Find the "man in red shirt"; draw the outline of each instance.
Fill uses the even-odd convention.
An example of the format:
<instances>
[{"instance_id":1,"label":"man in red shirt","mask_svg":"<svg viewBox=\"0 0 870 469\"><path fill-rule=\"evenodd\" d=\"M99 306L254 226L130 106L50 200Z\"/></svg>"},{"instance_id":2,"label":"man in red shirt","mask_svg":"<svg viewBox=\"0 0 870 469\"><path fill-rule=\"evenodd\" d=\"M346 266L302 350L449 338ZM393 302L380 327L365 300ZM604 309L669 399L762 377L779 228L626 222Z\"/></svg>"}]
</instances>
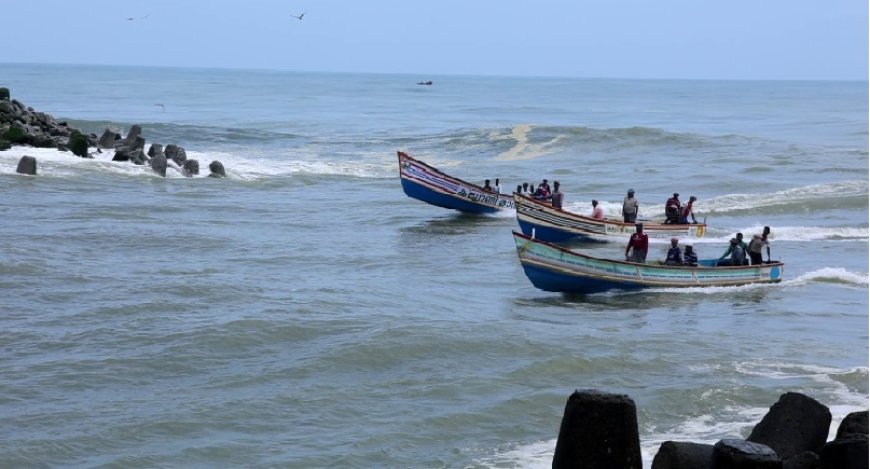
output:
<instances>
[{"instance_id":1,"label":"man in red shirt","mask_svg":"<svg viewBox=\"0 0 870 469\"><path fill-rule=\"evenodd\" d=\"M693 210L693 202L697 201L697 197L691 196L687 205L682 208L679 223L682 224L689 224L689 217L691 217L693 223L697 223Z\"/></svg>"},{"instance_id":2,"label":"man in red shirt","mask_svg":"<svg viewBox=\"0 0 870 469\"><path fill-rule=\"evenodd\" d=\"M643 223L636 223L636 231L631 237L625 251L626 261L638 263L644 263L647 255L648 247L648 236L643 231ZM631 255L629 255L629 251L631 251Z\"/></svg>"}]
</instances>

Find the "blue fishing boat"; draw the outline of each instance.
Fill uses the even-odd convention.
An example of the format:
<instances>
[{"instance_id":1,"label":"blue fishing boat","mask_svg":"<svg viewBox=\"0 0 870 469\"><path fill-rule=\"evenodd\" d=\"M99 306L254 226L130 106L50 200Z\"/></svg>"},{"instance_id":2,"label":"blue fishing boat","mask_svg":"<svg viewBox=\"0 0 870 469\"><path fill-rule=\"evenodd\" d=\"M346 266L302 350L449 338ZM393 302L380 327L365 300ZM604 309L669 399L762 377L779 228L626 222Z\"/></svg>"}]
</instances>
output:
<instances>
[{"instance_id":1,"label":"blue fishing boat","mask_svg":"<svg viewBox=\"0 0 870 469\"><path fill-rule=\"evenodd\" d=\"M514 209L514 198L509 194L502 194L486 191L481 187L446 174L410 156L405 152L397 151L402 189L410 197L440 207L471 213L491 213L503 210Z\"/></svg>"},{"instance_id":2,"label":"blue fishing boat","mask_svg":"<svg viewBox=\"0 0 870 469\"><path fill-rule=\"evenodd\" d=\"M536 239L550 242L561 243L572 241L626 241L636 231L635 224L613 219L597 219L553 207L549 202L538 200L514 193L517 220L522 232L529 237L534 230ZM692 224L668 224L657 222L644 222L644 231L651 238L669 239L673 237L684 238L700 238L704 236L707 227L706 223Z\"/></svg>"},{"instance_id":3,"label":"blue fishing boat","mask_svg":"<svg viewBox=\"0 0 870 469\"><path fill-rule=\"evenodd\" d=\"M648 288L735 286L763 283L779 283L782 279L785 265L780 262L750 266L716 267L716 259L699 260L699 266L668 266L656 261L644 263L636 263L594 257L533 238L517 232L513 232L516 249L524 272L534 286L542 290L553 292L586 294L614 290L638 290Z\"/></svg>"}]
</instances>

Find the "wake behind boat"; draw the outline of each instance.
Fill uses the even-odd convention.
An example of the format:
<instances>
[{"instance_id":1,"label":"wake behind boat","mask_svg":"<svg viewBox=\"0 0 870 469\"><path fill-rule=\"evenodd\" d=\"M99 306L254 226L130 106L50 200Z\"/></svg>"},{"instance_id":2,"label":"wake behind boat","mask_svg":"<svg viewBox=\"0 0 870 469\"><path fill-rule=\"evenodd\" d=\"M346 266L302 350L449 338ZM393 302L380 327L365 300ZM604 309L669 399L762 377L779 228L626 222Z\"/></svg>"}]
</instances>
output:
<instances>
[{"instance_id":1,"label":"wake behind boat","mask_svg":"<svg viewBox=\"0 0 870 469\"><path fill-rule=\"evenodd\" d=\"M405 152L397 151L401 181L404 192L410 197L440 207L471 213L491 213L514 208L514 198L510 195L486 191L481 187L476 185L448 175L410 156Z\"/></svg>"},{"instance_id":2,"label":"wake behind boat","mask_svg":"<svg viewBox=\"0 0 870 469\"><path fill-rule=\"evenodd\" d=\"M633 290L660 287L689 287L734 286L762 283L779 283L782 279L785 265L780 262L757 265L716 267L716 259L700 260L697 266L670 266L655 262L637 263L599 258L566 249L513 231L517 253L525 273L534 286L542 290L553 292L586 294L607 291L612 289Z\"/></svg>"},{"instance_id":3,"label":"wake behind boat","mask_svg":"<svg viewBox=\"0 0 870 469\"><path fill-rule=\"evenodd\" d=\"M534 229L536 239L558 243L574 240L596 240L600 241L627 240L635 230L635 224L612 219L597 219L553 207L550 203L514 193L517 220L523 233L529 237ZM706 223L685 225L644 222L644 231L649 237L666 239L674 237L687 238L702 238L706 231Z\"/></svg>"}]
</instances>

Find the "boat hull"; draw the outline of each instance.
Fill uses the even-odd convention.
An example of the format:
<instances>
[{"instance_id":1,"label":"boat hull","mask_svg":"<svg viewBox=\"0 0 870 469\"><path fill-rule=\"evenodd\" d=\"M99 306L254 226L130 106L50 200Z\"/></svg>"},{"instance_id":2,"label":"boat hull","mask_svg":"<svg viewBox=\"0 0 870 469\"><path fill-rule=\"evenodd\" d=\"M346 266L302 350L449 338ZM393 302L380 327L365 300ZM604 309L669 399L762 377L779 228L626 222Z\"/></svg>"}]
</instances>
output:
<instances>
[{"instance_id":1,"label":"boat hull","mask_svg":"<svg viewBox=\"0 0 870 469\"><path fill-rule=\"evenodd\" d=\"M435 206L470 213L484 214L514 209L514 200L511 195L488 192L481 187L448 175L402 152L397 152L398 156L401 182L403 191L410 197Z\"/></svg>"},{"instance_id":2,"label":"boat hull","mask_svg":"<svg viewBox=\"0 0 870 469\"><path fill-rule=\"evenodd\" d=\"M649 288L679 288L721 286L736 286L760 283L776 283L782 280L784 266L781 262L753 266L715 267L715 260L702 260L699 266L668 266L655 263L642 264L599 258L576 252L514 232L514 239L519 259L526 275L535 287L549 292L589 294L613 290L637 290Z\"/></svg>"},{"instance_id":3,"label":"boat hull","mask_svg":"<svg viewBox=\"0 0 870 469\"><path fill-rule=\"evenodd\" d=\"M626 223L620 220L598 219L577 214L553 207L548 203L514 193L517 220L523 234L531 236L534 230L535 238L544 241L560 243L571 241L612 241L616 240L625 241L636 231L635 223ZM644 231L649 237L666 239L671 237L684 238L702 238L706 231L706 224L681 225L644 222Z\"/></svg>"}]
</instances>

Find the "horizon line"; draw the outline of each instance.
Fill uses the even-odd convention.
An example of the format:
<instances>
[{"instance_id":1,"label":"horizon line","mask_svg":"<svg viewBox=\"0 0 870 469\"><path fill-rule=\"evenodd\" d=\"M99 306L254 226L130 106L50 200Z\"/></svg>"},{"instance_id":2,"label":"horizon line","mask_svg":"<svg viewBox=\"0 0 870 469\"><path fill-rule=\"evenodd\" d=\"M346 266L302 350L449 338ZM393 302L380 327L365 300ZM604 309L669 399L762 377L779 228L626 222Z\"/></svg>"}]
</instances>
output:
<instances>
[{"instance_id":1,"label":"horizon line","mask_svg":"<svg viewBox=\"0 0 870 469\"><path fill-rule=\"evenodd\" d=\"M216 70L262 72L313 73L359 75L394 75L415 76L419 78L442 77L518 78L566 79L589 80L666 81L735 81L758 82L858 82L868 83L868 77L860 78L726 78L648 77L599 76L528 74L517 75L503 74L459 73L396 72L329 70L307 70L303 69L219 66L206 66L202 65L194 66L135 64L118 64L67 62L0 62L0 66L6 65L47 66L61 66L139 68L183 70Z\"/></svg>"}]
</instances>

